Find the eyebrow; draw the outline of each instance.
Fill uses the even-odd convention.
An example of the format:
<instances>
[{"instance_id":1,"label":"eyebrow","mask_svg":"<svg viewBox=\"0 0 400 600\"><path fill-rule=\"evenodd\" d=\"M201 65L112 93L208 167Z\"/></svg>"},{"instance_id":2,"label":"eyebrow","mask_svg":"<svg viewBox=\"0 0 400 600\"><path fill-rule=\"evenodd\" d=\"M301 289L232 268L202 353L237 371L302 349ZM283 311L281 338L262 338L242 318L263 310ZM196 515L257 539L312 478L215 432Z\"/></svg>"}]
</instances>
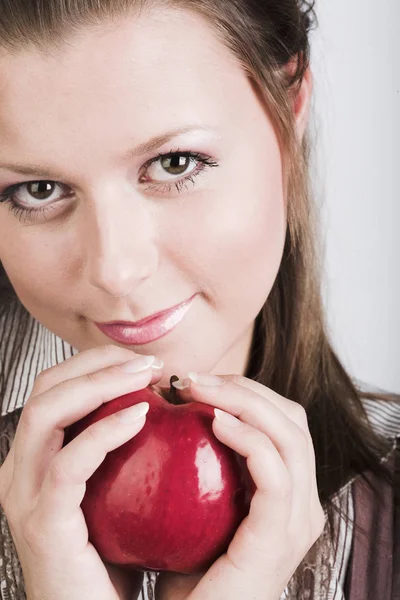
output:
<instances>
[{"instance_id":1,"label":"eyebrow","mask_svg":"<svg viewBox=\"0 0 400 600\"><path fill-rule=\"evenodd\" d=\"M209 133L216 133L212 128L204 126L186 126L155 137L137 146L126 153L125 159L136 158L155 151L161 146L178 136L188 133L193 133L197 131L201 131ZM24 175L28 175L40 177L45 177L49 176L55 179L62 179L65 175L55 171L51 168L44 165L40 165L29 163L24 164L14 163L0 163L0 168Z\"/></svg>"}]
</instances>

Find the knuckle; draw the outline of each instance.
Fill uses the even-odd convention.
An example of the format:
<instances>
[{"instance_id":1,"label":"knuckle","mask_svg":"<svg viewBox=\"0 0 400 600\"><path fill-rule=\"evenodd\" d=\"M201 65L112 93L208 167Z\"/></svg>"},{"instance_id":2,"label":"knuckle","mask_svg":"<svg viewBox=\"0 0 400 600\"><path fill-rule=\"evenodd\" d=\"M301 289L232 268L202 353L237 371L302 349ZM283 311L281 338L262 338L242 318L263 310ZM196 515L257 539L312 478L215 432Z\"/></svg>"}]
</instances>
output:
<instances>
[{"instance_id":1,"label":"knuckle","mask_svg":"<svg viewBox=\"0 0 400 600\"><path fill-rule=\"evenodd\" d=\"M292 492L292 486L289 477L282 476L272 484L271 488L272 487L271 491L276 499L284 501L288 500L291 496Z\"/></svg>"},{"instance_id":2,"label":"knuckle","mask_svg":"<svg viewBox=\"0 0 400 600\"><path fill-rule=\"evenodd\" d=\"M300 457L308 448L310 440L309 436L302 428L298 428L297 433L296 439L293 439L293 446L297 452L295 453L299 455L299 459ZM303 452L299 452L300 449Z\"/></svg>"},{"instance_id":3,"label":"knuckle","mask_svg":"<svg viewBox=\"0 0 400 600\"><path fill-rule=\"evenodd\" d=\"M105 377L115 377L121 378L124 374L121 370L121 364L123 363L117 363L105 368L107 369L103 373L104 378Z\"/></svg>"},{"instance_id":4,"label":"knuckle","mask_svg":"<svg viewBox=\"0 0 400 600\"><path fill-rule=\"evenodd\" d=\"M275 496L280 499L282 500L286 500L290 498L292 491L292 489L290 483L284 481L275 487Z\"/></svg>"},{"instance_id":5,"label":"knuckle","mask_svg":"<svg viewBox=\"0 0 400 600\"><path fill-rule=\"evenodd\" d=\"M100 382L104 381L104 375L102 371L94 371L92 372L86 373L83 377L84 381L90 385L90 386L99 384Z\"/></svg>"},{"instance_id":6,"label":"knuckle","mask_svg":"<svg viewBox=\"0 0 400 600\"><path fill-rule=\"evenodd\" d=\"M47 382L49 378L49 377L56 367L54 366L40 372L36 377L34 383L32 393L34 394L38 394L45 390L48 386Z\"/></svg>"},{"instance_id":7,"label":"knuckle","mask_svg":"<svg viewBox=\"0 0 400 600\"><path fill-rule=\"evenodd\" d=\"M20 533L29 549L37 556L43 554L45 550L42 545L43 535L43 527L38 523L35 518L34 513L32 513L24 522L20 530Z\"/></svg>"},{"instance_id":8,"label":"knuckle","mask_svg":"<svg viewBox=\"0 0 400 600\"><path fill-rule=\"evenodd\" d=\"M308 429L308 421L307 414L303 406L298 403L294 402L293 403L291 407L292 414L294 421L300 425L303 428L305 424L306 425Z\"/></svg>"},{"instance_id":9,"label":"knuckle","mask_svg":"<svg viewBox=\"0 0 400 600\"><path fill-rule=\"evenodd\" d=\"M229 381L231 381L233 383L240 385L245 385L246 379L244 376L238 374L234 374L230 376L229 377Z\"/></svg>"},{"instance_id":10,"label":"knuckle","mask_svg":"<svg viewBox=\"0 0 400 600\"><path fill-rule=\"evenodd\" d=\"M102 460L113 445L113 442L118 434L119 429L115 427L115 417L113 414L111 417L105 418L91 425L81 434L83 443L86 449L86 453L89 463L91 463L95 457L103 457Z\"/></svg>"},{"instance_id":11,"label":"knuckle","mask_svg":"<svg viewBox=\"0 0 400 600\"><path fill-rule=\"evenodd\" d=\"M115 355L115 353L119 352L125 349L121 349L120 347L110 343L111 344L106 344L100 348L100 351L105 354L111 354Z\"/></svg>"},{"instance_id":12,"label":"knuckle","mask_svg":"<svg viewBox=\"0 0 400 600\"><path fill-rule=\"evenodd\" d=\"M90 426L85 430L84 435L91 446L96 446L100 445L103 440L104 444L105 430L105 426L107 423L108 419L102 419L101 421ZM116 423L113 421L114 425Z\"/></svg>"},{"instance_id":13,"label":"knuckle","mask_svg":"<svg viewBox=\"0 0 400 600\"><path fill-rule=\"evenodd\" d=\"M248 444L249 448L254 455L260 454L260 452L269 455L271 451L272 443L263 433L256 429L242 422L243 431L246 436L248 440ZM241 415L241 417L245 415L244 411Z\"/></svg>"},{"instance_id":14,"label":"knuckle","mask_svg":"<svg viewBox=\"0 0 400 600\"><path fill-rule=\"evenodd\" d=\"M51 463L48 469L47 476L49 482L52 487L57 487L69 483L71 478L63 462L59 458L55 458Z\"/></svg>"},{"instance_id":15,"label":"knuckle","mask_svg":"<svg viewBox=\"0 0 400 600\"><path fill-rule=\"evenodd\" d=\"M21 425L28 429L30 429L36 425L37 423L41 422L41 411L42 403L39 396L37 397L33 397L31 396L28 400L22 411L20 419Z\"/></svg>"},{"instance_id":16,"label":"knuckle","mask_svg":"<svg viewBox=\"0 0 400 600\"><path fill-rule=\"evenodd\" d=\"M70 389L73 393L76 389L76 386L79 385L80 392L90 398L95 398L99 405L109 401L113 396L109 386L113 386L112 381L115 377L114 374L118 371L117 367L113 366L112 367L108 367L81 375L78 380L70 380L64 384L66 394Z\"/></svg>"}]
</instances>

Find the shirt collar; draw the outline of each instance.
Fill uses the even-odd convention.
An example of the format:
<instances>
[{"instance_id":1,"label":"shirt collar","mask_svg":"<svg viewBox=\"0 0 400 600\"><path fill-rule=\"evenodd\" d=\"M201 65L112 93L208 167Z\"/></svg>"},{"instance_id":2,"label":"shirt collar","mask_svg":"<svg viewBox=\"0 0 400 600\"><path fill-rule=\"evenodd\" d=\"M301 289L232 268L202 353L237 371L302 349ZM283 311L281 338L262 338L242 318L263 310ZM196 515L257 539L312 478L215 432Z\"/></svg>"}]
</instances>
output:
<instances>
[{"instance_id":1,"label":"shirt collar","mask_svg":"<svg viewBox=\"0 0 400 600\"><path fill-rule=\"evenodd\" d=\"M79 352L69 344L45 327L29 314L26 334L23 339L19 353L17 348L18 342L16 335L17 327L24 309L20 306L16 306L6 314L0 324L0 368L4 383L5 389L1 404L1 417L25 406L31 392L36 378L39 373L66 360Z\"/></svg>"}]
</instances>

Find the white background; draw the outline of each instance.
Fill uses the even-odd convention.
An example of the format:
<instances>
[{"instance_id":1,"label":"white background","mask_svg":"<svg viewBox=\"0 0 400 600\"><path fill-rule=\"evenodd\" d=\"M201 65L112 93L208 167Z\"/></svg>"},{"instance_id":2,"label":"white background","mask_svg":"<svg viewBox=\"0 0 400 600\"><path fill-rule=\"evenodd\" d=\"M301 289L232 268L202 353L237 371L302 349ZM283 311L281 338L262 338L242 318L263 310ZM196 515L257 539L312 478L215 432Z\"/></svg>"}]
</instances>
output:
<instances>
[{"instance_id":1,"label":"white background","mask_svg":"<svg viewBox=\"0 0 400 600\"><path fill-rule=\"evenodd\" d=\"M317 202L321 210L322 232L324 239L325 275L323 290L331 337L335 349L351 376L373 386L400 393L400 200L399 195L400 173L400 35L400 0L380 0L378 4L371 0L317 0L316 9L320 25L311 35L312 53L311 62L314 78L313 130L317 136L314 164L317 169Z\"/></svg>"}]
</instances>

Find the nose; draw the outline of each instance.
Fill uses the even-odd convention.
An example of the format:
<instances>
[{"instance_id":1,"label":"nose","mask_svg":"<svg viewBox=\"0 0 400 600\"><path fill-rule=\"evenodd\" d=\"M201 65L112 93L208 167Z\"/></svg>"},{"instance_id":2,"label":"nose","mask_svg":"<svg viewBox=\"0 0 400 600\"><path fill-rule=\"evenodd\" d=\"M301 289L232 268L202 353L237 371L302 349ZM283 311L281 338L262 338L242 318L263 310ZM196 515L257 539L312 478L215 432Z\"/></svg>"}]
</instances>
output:
<instances>
[{"instance_id":1,"label":"nose","mask_svg":"<svg viewBox=\"0 0 400 600\"><path fill-rule=\"evenodd\" d=\"M152 275L158 267L158 254L156 244L154 240L154 223L148 207L143 201L137 198L117 198L117 193L114 187L113 193L97 195L96 200L88 204L81 233L84 239L85 255L84 261L87 280L92 285L114 297L122 297L127 295L137 286Z\"/></svg>"}]
</instances>

